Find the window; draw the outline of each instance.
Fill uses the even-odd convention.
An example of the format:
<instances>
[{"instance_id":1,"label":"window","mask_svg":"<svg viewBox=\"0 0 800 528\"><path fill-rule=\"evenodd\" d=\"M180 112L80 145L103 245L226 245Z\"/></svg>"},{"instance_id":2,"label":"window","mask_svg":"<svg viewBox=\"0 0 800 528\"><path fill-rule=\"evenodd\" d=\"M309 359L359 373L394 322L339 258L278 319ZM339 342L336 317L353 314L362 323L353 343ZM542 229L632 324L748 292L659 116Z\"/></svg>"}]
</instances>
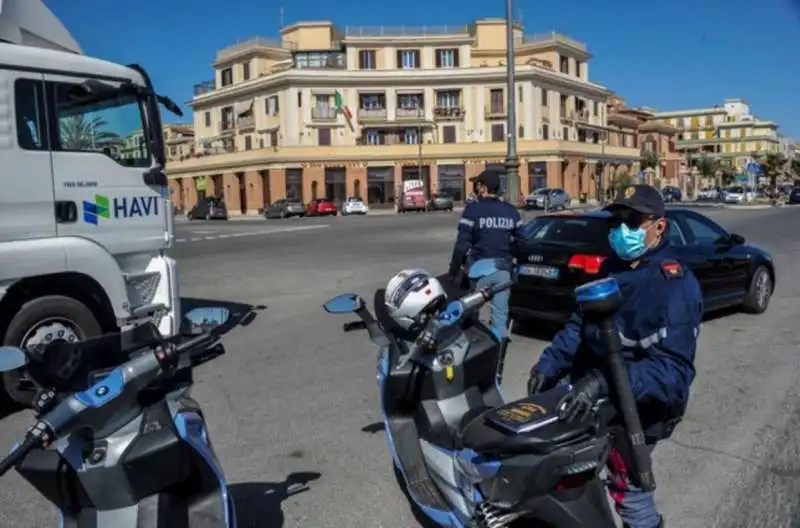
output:
<instances>
[{"instance_id":1,"label":"window","mask_svg":"<svg viewBox=\"0 0 800 528\"><path fill-rule=\"evenodd\" d=\"M545 243L549 246L560 246L584 250L597 250L607 246L608 228L605 219L585 218L574 218L553 216L551 217L540 217L524 225L521 229L521 236L532 243Z\"/></svg>"},{"instance_id":2,"label":"window","mask_svg":"<svg viewBox=\"0 0 800 528\"><path fill-rule=\"evenodd\" d=\"M494 123L491 127L491 142L501 142L505 140L505 127L504 123Z\"/></svg>"},{"instance_id":3,"label":"window","mask_svg":"<svg viewBox=\"0 0 800 528\"><path fill-rule=\"evenodd\" d=\"M524 126L519 124L518 129L517 139L520 139L524 137Z\"/></svg>"},{"instance_id":4,"label":"window","mask_svg":"<svg viewBox=\"0 0 800 528\"><path fill-rule=\"evenodd\" d=\"M420 68L420 54L419 50L397 50L397 62L398 68L405 69L413 69Z\"/></svg>"},{"instance_id":5,"label":"window","mask_svg":"<svg viewBox=\"0 0 800 528\"><path fill-rule=\"evenodd\" d=\"M204 123L206 127L210 127L211 125L211 114L209 111L205 111L207 112L204 112Z\"/></svg>"},{"instance_id":6,"label":"window","mask_svg":"<svg viewBox=\"0 0 800 528\"><path fill-rule=\"evenodd\" d=\"M54 99L55 113L58 123L57 133L58 137L57 145L59 150L103 153L124 166L135 167L149 167L151 163L149 144L150 132L144 119L145 113L143 101L126 91L118 91L110 89L91 96L80 84L53 82L47 84Z\"/></svg>"},{"instance_id":7,"label":"window","mask_svg":"<svg viewBox=\"0 0 800 528\"><path fill-rule=\"evenodd\" d=\"M298 107L302 108L303 102L303 95L301 91L298 91L297 97L297 101Z\"/></svg>"},{"instance_id":8,"label":"window","mask_svg":"<svg viewBox=\"0 0 800 528\"><path fill-rule=\"evenodd\" d=\"M244 137L244 147L246 151L248 151L252 149L252 136L248 135Z\"/></svg>"},{"instance_id":9,"label":"window","mask_svg":"<svg viewBox=\"0 0 800 528\"><path fill-rule=\"evenodd\" d=\"M491 113L496 114L503 113L504 109L504 94L503 89L490 89L490 107Z\"/></svg>"},{"instance_id":10,"label":"window","mask_svg":"<svg viewBox=\"0 0 800 528\"><path fill-rule=\"evenodd\" d=\"M542 137L544 140L548 140L549 138L549 125L545 124L542 127Z\"/></svg>"},{"instance_id":11,"label":"window","mask_svg":"<svg viewBox=\"0 0 800 528\"><path fill-rule=\"evenodd\" d=\"M518 88L518 99L519 103L523 103L523 88L524 87L520 86Z\"/></svg>"},{"instance_id":12,"label":"window","mask_svg":"<svg viewBox=\"0 0 800 528\"><path fill-rule=\"evenodd\" d=\"M331 128L318 128L318 146L331 146Z\"/></svg>"},{"instance_id":13,"label":"window","mask_svg":"<svg viewBox=\"0 0 800 528\"><path fill-rule=\"evenodd\" d=\"M376 54L375 50L359 50L359 69L366 70L373 70L377 68L376 59Z\"/></svg>"},{"instance_id":14,"label":"window","mask_svg":"<svg viewBox=\"0 0 800 528\"><path fill-rule=\"evenodd\" d=\"M221 130L229 130L234 128L234 122L233 107L229 106L221 109Z\"/></svg>"},{"instance_id":15,"label":"window","mask_svg":"<svg viewBox=\"0 0 800 528\"><path fill-rule=\"evenodd\" d=\"M227 68L221 71L221 84L223 87L233 84L233 76L231 68Z\"/></svg>"},{"instance_id":16,"label":"window","mask_svg":"<svg viewBox=\"0 0 800 528\"><path fill-rule=\"evenodd\" d=\"M567 140L569 140L569 128L567 127L562 127L562 139L566 141Z\"/></svg>"},{"instance_id":17,"label":"window","mask_svg":"<svg viewBox=\"0 0 800 528\"><path fill-rule=\"evenodd\" d=\"M397 94L397 107L404 109L418 109L423 107L422 94Z\"/></svg>"},{"instance_id":18,"label":"window","mask_svg":"<svg viewBox=\"0 0 800 528\"><path fill-rule=\"evenodd\" d=\"M381 144L381 140L379 132L376 130L367 130L365 133L364 140L366 144L371 145L376 145Z\"/></svg>"},{"instance_id":19,"label":"window","mask_svg":"<svg viewBox=\"0 0 800 528\"><path fill-rule=\"evenodd\" d=\"M727 236L727 233L718 226L708 220L698 216L684 213L684 220L693 237L693 245L712 245L721 238Z\"/></svg>"},{"instance_id":20,"label":"window","mask_svg":"<svg viewBox=\"0 0 800 528\"><path fill-rule=\"evenodd\" d=\"M242 77L244 81L246 81L250 79L250 62L246 62L242 64Z\"/></svg>"},{"instance_id":21,"label":"window","mask_svg":"<svg viewBox=\"0 0 800 528\"><path fill-rule=\"evenodd\" d=\"M569 73L569 61L568 57L562 56L560 56L560 67L559 71L566 74Z\"/></svg>"},{"instance_id":22,"label":"window","mask_svg":"<svg viewBox=\"0 0 800 528\"><path fill-rule=\"evenodd\" d=\"M584 64L582 61L576 61L576 75L580 78L582 78L582 76Z\"/></svg>"},{"instance_id":23,"label":"window","mask_svg":"<svg viewBox=\"0 0 800 528\"><path fill-rule=\"evenodd\" d=\"M668 217L668 239L671 245L675 247L681 247L686 245L686 239L678 222L674 219Z\"/></svg>"},{"instance_id":24,"label":"window","mask_svg":"<svg viewBox=\"0 0 800 528\"><path fill-rule=\"evenodd\" d=\"M265 101L265 108L267 116L277 116L279 113L279 108L278 95L268 97Z\"/></svg>"},{"instance_id":25,"label":"window","mask_svg":"<svg viewBox=\"0 0 800 528\"><path fill-rule=\"evenodd\" d=\"M47 126L45 107L44 84L39 81L24 79L18 79L15 84L16 121L18 141L20 147L27 150L49 150L49 144L46 132Z\"/></svg>"},{"instance_id":26,"label":"window","mask_svg":"<svg viewBox=\"0 0 800 528\"><path fill-rule=\"evenodd\" d=\"M303 52L295 53L293 58L295 67L299 69L342 69L346 68L346 57L344 53L331 51L324 51L322 52Z\"/></svg>"},{"instance_id":27,"label":"window","mask_svg":"<svg viewBox=\"0 0 800 528\"><path fill-rule=\"evenodd\" d=\"M274 131L269 133L270 135L270 146L275 147L279 146L278 145L278 132Z\"/></svg>"},{"instance_id":28,"label":"window","mask_svg":"<svg viewBox=\"0 0 800 528\"><path fill-rule=\"evenodd\" d=\"M408 128L403 131L402 134L403 143L406 144L415 144L415 145L420 143L420 139L419 130L416 128Z\"/></svg>"},{"instance_id":29,"label":"window","mask_svg":"<svg viewBox=\"0 0 800 528\"><path fill-rule=\"evenodd\" d=\"M456 108L460 107L460 92L457 90L449 90L447 91L441 91L437 92L436 97L436 104L438 107L449 108Z\"/></svg>"},{"instance_id":30,"label":"window","mask_svg":"<svg viewBox=\"0 0 800 528\"><path fill-rule=\"evenodd\" d=\"M453 49L439 49L435 50L435 64L437 68L455 68L459 67L459 49L451 48Z\"/></svg>"},{"instance_id":31,"label":"window","mask_svg":"<svg viewBox=\"0 0 800 528\"><path fill-rule=\"evenodd\" d=\"M549 106L548 105L548 101L549 95L547 90L542 88L541 93L541 105L545 107Z\"/></svg>"},{"instance_id":32,"label":"window","mask_svg":"<svg viewBox=\"0 0 800 528\"><path fill-rule=\"evenodd\" d=\"M293 168L288 168L285 172L285 193L287 200L297 201L298 200L302 200L303 194L302 190L303 186L303 169Z\"/></svg>"},{"instance_id":33,"label":"window","mask_svg":"<svg viewBox=\"0 0 800 528\"><path fill-rule=\"evenodd\" d=\"M456 143L456 127L451 125L447 126L443 126L442 131L443 143Z\"/></svg>"},{"instance_id":34,"label":"window","mask_svg":"<svg viewBox=\"0 0 800 528\"><path fill-rule=\"evenodd\" d=\"M599 116L599 105L597 101L594 101L593 104L593 115L597 116L598 114Z\"/></svg>"}]
</instances>

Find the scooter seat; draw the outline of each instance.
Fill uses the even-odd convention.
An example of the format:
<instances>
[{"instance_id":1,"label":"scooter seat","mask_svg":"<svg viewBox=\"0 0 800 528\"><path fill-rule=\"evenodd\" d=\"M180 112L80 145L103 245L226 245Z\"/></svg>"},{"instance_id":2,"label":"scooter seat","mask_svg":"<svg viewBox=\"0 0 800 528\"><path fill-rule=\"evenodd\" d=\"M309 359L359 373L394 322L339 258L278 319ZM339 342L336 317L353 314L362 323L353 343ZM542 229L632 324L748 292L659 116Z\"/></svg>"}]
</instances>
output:
<instances>
[{"instance_id":1,"label":"scooter seat","mask_svg":"<svg viewBox=\"0 0 800 528\"><path fill-rule=\"evenodd\" d=\"M596 435L597 419L591 415L581 421L565 422L558 419L555 407L564 394L564 389L556 389L544 393L528 397L494 408L487 407L474 409L465 415L457 433L457 441L460 448L468 448L480 454L498 455L516 453L527 453L546 454L564 446L578 442Z\"/></svg>"}]
</instances>

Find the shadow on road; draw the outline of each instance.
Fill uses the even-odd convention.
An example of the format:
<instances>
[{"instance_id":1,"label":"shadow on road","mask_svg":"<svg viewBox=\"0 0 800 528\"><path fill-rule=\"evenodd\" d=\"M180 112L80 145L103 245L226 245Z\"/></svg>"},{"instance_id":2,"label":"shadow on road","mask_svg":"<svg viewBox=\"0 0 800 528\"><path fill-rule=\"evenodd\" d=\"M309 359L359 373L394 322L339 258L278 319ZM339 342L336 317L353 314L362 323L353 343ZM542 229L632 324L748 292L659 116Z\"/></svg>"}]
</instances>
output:
<instances>
[{"instance_id":1,"label":"shadow on road","mask_svg":"<svg viewBox=\"0 0 800 528\"><path fill-rule=\"evenodd\" d=\"M309 490L309 483L320 478L321 474L317 472L298 472L288 475L284 482L270 483L241 483L229 485L229 491L233 497L236 513L238 528L253 528L268 527L279 528L283 526L285 520L281 504L290 497Z\"/></svg>"}]
</instances>

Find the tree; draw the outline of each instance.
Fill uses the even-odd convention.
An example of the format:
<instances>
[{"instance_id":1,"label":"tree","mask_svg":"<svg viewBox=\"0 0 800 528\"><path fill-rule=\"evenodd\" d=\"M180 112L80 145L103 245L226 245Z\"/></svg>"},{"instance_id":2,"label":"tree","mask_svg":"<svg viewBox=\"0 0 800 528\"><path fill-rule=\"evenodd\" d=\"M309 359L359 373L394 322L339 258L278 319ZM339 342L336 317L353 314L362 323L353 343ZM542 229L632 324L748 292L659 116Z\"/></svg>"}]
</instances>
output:
<instances>
[{"instance_id":1,"label":"tree","mask_svg":"<svg viewBox=\"0 0 800 528\"><path fill-rule=\"evenodd\" d=\"M794 180L796 186L800 181L800 160L795 159L790 162L790 171Z\"/></svg>"},{"instance_id":2,"label":"tree","mask_svg":"<svg viewBox=\"0 0 800 528\"><path fill-rule=\"evenodd\" d=\"M655 169L660 166L660 160L658 155L654 152L650 151L645 153L642 157L641 162L641 169L646 170L649 168Z\"/></svg>"},{"instance_id":3,"label":"tree","mask_svg":"<svg viewBox=\"0 0 800 528\"><path fill-rule=\"evenodd\" d=\"M109 124L100 117L89 117L83 114L77 114L60 120L60 129L61 143L63 148L69 150L100 150L104 147L117 142L119 139L119 135L115 133L104 129Z\"/></svg>"},{"instance_id":4,"label":"tree","mask_svg":"<svg viewBox=\"0 0 800 528\"><path fill-rule=\"evenodd\" d=\"M634 184L634 179L627 167L622 166L617 169L615 174L613 175L610 189L612 192L612 196L615 196L628 187Z\"/></svg>"},{"instance_id":5,"label":"tree","mask_svg":"<svg viewBox=\"0 0 800 528\"><path fill-rule=\"evenodd\" d=\"M768 152L756 159L756 161L760 167L763 175L768 176L770 183L770 189L774 195L776 190L778 177L784 173L786 169L787 159L782 153L776 152Z\"/></svg>"},{"instance_id":6,"label":"tree","mask_svg":"<svg viewBox=\"0 0 800 528\"><path fill-rule=\"evenodd\" d=\"M716 174L719 168L719 162L715 159L708 156L703 156L697 161L696 168L703 178L716 178Z\"/></svg>"},{"instance_id":7,"label":"tree","mask_svg":"<svg viewBox=\"0 0 800 528\"><path fill-rule=\"evenodd\" d=\"M735 181L737 174L736 170L730 167L724 167L720 169L721 175L722 185L726 187L730 185Z\"/></svg>"}]
</instances>

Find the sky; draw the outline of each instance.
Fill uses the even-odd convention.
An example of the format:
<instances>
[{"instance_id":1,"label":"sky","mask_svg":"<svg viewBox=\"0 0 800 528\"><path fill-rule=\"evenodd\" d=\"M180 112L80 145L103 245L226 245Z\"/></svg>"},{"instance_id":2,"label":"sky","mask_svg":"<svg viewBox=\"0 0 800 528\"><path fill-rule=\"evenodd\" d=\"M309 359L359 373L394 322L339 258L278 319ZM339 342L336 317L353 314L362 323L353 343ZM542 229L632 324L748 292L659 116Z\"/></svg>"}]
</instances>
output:
<instances>
[{"instance_id":1,"label":"sky","mask_svg":"<svg viewBox=\"0 0 800 528\"><path fill-rule=\"evenodd\" d=\"M515 0L515 17L522 20L526 35L554 30L586 43L594 57L590 63L590 78L618 93L631 106L646 106L662 111L708 107L733 97L747 99L755 116L777 122L783 135L800 139L800 0L676 0L661 2L634 0L586 0L531 2ZM338 25L462 25L479 18L504 16L504 3L472 0L407 0L381 8L378 3L352 0L327 1L201 0L44 0L83 47L85 53L119 63L139 63L147 69L158 91L183 104L191 98L193 85L213 78L211 63L217 50L253 36L278 37L282 11L285 25L302 20L331 20ZM192 113L184 106L188 123Z\"/></svg>"}]
</instances>

